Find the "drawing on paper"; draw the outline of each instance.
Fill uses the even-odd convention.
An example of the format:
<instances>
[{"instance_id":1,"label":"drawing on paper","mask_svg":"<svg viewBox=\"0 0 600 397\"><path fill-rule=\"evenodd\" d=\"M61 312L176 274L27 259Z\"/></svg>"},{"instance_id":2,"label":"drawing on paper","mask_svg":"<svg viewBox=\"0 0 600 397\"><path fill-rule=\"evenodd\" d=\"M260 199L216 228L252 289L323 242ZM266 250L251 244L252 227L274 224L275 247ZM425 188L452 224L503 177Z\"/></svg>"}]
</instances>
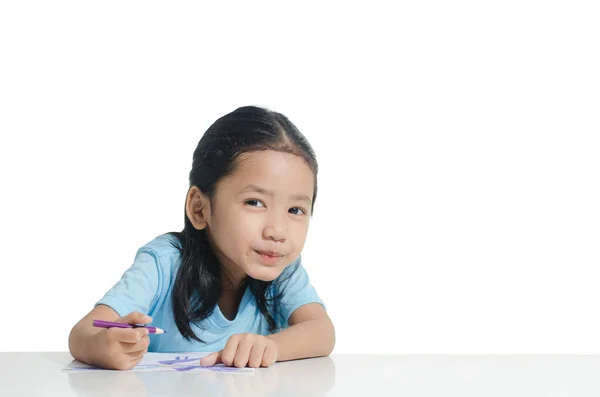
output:
<instances>
[{"instance_id":1,"label":"drawing on paper","mask_svg":"<svg viewBox=\"0 0 600 397\"><path fill-rule=\"evenodd\" d=\"M140 363L130 371L141 372L164 371L186 372L193 371L206 371L236 373L254 373L254 368L242 368L228 367L221 365L210 367L202 367L199 363L200 359L207 355L207 353L181 353L177 354L169 353L146 353ZM94 367L75 360L65 367L65 371L80 371L103 370L103 368Z\"/></svg>"}]
</instances>

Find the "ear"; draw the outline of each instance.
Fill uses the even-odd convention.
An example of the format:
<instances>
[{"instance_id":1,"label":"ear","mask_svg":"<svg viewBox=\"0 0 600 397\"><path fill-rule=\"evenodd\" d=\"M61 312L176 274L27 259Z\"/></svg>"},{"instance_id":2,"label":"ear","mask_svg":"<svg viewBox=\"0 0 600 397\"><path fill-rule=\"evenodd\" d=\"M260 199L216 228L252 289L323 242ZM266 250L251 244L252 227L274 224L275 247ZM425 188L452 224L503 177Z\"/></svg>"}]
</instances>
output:
<instances>
[{"instance_id":1,"label":"ear","mask_svg":"<svg viewBox=\"0 0 600 397\"><path fill-rule=\"evenodd\" d=\"M207 196L203 194L197 186L192 186L189 190L187 195L185 208L187 216L196 230L202 230L207 226L211 212L210 205L210 201Z\"/></svg>"}]
</instances>

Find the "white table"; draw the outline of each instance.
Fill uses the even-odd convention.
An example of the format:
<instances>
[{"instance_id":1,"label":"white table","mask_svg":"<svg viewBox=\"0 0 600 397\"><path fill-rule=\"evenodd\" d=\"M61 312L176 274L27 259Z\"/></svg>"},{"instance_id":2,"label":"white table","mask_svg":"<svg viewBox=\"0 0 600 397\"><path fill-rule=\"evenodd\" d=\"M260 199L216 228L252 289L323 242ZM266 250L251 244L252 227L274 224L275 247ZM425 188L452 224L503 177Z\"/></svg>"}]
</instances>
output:
<instances>
[{"instance_id":1,"label":"white table","mask_svg":"<svg viewBox=\"0 0 600 397\"><path fill-rule=\"evenodd\" d=\"M472 356L336 355L332 357L279 363L270 368L257 370L254 375L207 372L195 373L104 371L63 372L62 368L73 359L67 352L50 353L0 353L0 396L124 396L245 396L399 396L403 397L420 396L510 396L515 397L552 396L600 396L600 356Z\"/></svg>"}]
</instances>

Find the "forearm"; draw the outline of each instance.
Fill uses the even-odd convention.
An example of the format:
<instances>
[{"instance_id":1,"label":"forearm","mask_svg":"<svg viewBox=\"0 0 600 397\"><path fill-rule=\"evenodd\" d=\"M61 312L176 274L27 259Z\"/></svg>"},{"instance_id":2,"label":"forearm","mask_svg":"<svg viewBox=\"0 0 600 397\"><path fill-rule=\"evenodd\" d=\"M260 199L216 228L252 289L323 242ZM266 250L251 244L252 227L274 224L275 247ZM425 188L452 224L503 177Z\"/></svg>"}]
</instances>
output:
<instances>
[{"instance_id":1,"label":"forearm","mask_svg":"<svg viewBox=\"0 0 600 397\"><path fill-rule=\"evenodd\" d=\"M93 360L93 353L91 350L91 345L90 341L99 330L90 326L86 326L86 324L80 322L74 326L69 335L69 351L74 358L82 362L92 364Z\"/></svg>"},{"instance_id":2,"label":"forearm","mask_svg":"<svg viewBox=\"0 0 600 397\"><path fill-rule=\"evenodd\" d=\"M277 361L284 361L305 358L328 356L332 351L335 344L335 331L332 323L329 318L307 320L291 326L283 331L267 336L267 338L276 342L278 349L278 356Z\"/></svg>"},{"instance_id":3,"label":"forearm","mask_svg":"<svg viewBox=\"0 0 600 397\"><path fill-rule=\"evenodd\" d=\"M71 331L69 337L69 349L72 356L78 360L90 364L96 364L98 351L97 353L94 348L95 346L93 340L96 335L104 329L92 326L93 319L98 319L110 321L115 321L119 316L114 310L107 306L102 305L98 305L75 325Z\"/></svg>"}]
</instances>

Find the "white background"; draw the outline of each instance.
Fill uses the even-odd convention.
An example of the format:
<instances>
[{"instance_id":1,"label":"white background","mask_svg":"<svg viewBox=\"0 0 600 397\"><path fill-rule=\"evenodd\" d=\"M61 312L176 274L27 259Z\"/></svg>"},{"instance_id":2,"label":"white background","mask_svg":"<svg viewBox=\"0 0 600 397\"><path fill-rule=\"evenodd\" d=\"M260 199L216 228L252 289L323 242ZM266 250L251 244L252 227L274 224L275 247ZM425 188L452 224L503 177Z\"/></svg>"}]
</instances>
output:
<instances>
[{"instance_id":1,"label":"white background","mask_svg":"<svg viewBox=\"0 0 600 397\"><path fill-rule=\"evenodd\" d=\"M319 194L303 261L337 328L336 353L600 353L600 112L600 12L592 1L409 2L405 4L300 2L295 5L271 3L109 1L97 2L70 1L7 2L0 4L0 235L1 253L0 290L0 351L67 350L68 331L121 276L142 244L165 232L181 230L188 174L194 148L203 133L216 118L246 104L262 105L286 114L310 140L320 161Z\"/></svg>"}]
</instances>

